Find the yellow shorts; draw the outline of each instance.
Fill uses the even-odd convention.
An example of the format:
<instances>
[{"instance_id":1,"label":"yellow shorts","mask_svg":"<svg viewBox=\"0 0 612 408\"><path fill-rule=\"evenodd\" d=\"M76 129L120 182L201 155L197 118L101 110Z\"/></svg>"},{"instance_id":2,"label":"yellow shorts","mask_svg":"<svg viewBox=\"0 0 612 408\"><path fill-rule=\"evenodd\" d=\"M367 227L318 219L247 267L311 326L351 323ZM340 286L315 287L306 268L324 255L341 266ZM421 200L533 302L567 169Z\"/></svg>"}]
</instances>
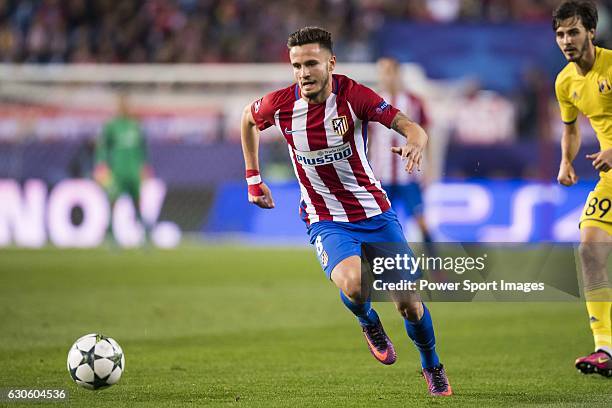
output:
<instances>
[{"instance_id":1,"label":"yellow shorts","mask_svg":"<svg viewBox=\"0 0 612 408\"><path fill-rule=\"evenodd\" d=\"M592 192L588 196L583 210L581 215L579 224L580 228L587 227L595 227L603 230L612 235L612 185L608 182L600 181Z\"/></svg>"}]
</instances>

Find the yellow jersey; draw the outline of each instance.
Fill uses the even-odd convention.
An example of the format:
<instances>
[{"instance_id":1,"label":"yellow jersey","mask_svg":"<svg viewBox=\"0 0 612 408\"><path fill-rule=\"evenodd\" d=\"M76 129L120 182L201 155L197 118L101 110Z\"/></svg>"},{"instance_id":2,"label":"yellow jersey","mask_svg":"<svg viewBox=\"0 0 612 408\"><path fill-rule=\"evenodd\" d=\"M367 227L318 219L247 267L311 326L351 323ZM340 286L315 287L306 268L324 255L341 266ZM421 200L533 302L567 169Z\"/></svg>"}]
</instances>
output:
<instances>
[{"instance_id":1,"label":"yellow jersey","mask_svg":"<svg viewBox=\"0 0 612 408\"><path fill-rule=\"evenodd\" d=\"M579 74L575 63L568 63L556 78L555 89L560 108L562 121L569 124L577 120L578 112L582 112L589 120L597 136L601 150L612 148L612 50L595 47L596 56L594 64L590 71L584 76ZM602 180L612 183L612 172L600 173Z\"/></svg>"}]
</instances>

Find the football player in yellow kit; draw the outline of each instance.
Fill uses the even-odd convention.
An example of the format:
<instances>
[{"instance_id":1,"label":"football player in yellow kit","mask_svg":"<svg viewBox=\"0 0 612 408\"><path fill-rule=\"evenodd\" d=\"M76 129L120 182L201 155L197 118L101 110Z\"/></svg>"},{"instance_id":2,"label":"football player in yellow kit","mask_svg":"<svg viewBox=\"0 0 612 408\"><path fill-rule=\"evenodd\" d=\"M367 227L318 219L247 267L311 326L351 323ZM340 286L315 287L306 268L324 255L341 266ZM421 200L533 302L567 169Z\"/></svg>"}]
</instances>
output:
<instances>
[{"instance_id":1,"label":"football player in yellow kit","mask_svg":"<svg viewBox=\"0 0 612 408\"><path fill-rule=\"evenodd\" d=\"M564 127L561 145L562 155L558 178L559 183L568 187L578 182L572 163L580 148L580 135L577 121L578 113L582 112L589 120L596 133L600 146L600 151L586 156L600 173L600 179L594 191L589 194L580 221L580 231L581 237L580 254L587 308L595 344L595 351L587 356L576 359L575 366L584 374L598 373L607 377L612 377L611 309L612 299L607 273L607 259L612 247L612 172L608 171L612 168L612 51L593 45L598 16L596 7L589 1L566 1L553 12L553 25L557 43L569 63L557 76L555 87Z\"/></svg>"}]
</instances>

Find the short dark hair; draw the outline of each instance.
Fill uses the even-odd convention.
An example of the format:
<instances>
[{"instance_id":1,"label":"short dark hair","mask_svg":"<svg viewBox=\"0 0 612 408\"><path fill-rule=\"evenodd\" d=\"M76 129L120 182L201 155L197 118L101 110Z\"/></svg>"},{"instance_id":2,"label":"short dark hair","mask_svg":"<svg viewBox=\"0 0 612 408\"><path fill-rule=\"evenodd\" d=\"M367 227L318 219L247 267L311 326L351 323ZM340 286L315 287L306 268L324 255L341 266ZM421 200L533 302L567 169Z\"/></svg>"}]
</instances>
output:
<instances>
[{"instance_id":1,"label":"short dark hair","mask_svg":"<svg viewBox=\"0 0 612 408\"><path fill-rule=\"evenodd\" d=\"M570 18L579 17L583 25L588 31L596 29L598 18L598 14L596 6L590 1L580 1L570 0L563 3L556 8L553 13L552 24L553 30L556 31L562 21Z\"/></svg>"},{"instance_id":2,"label":"short dark hair","mask_svg":"<svg viewBox=\"0 0 612 408\"><path fill-rule=\"evenodd\" d=\"M300 29L290 35L287 42L287 47L290 48L307 44L318 43L322 47L327 49L333 53L332 48L333 46L331 33L319 27L309 26Z\"/></svg>"}]
</instances>

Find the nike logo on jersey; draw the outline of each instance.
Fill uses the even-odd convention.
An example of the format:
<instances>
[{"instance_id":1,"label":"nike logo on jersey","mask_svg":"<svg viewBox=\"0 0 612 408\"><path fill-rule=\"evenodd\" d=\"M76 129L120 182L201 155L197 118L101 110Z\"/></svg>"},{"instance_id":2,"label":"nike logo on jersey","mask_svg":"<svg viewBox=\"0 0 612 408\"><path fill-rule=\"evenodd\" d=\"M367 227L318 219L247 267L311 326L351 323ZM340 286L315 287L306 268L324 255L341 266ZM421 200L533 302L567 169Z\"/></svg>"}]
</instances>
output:
<instances>
[{"instance_id":1,"label":"nike logo on jersey","mask_svg":"<svg viewBox=\"0 0 612 408\"><path fill-rule=\"evenodd\" d=\"M286 128L285 127L284 133L287 134L292 134L298 131L299 130L290 130Z\"/></svg>"}]
</instances>

